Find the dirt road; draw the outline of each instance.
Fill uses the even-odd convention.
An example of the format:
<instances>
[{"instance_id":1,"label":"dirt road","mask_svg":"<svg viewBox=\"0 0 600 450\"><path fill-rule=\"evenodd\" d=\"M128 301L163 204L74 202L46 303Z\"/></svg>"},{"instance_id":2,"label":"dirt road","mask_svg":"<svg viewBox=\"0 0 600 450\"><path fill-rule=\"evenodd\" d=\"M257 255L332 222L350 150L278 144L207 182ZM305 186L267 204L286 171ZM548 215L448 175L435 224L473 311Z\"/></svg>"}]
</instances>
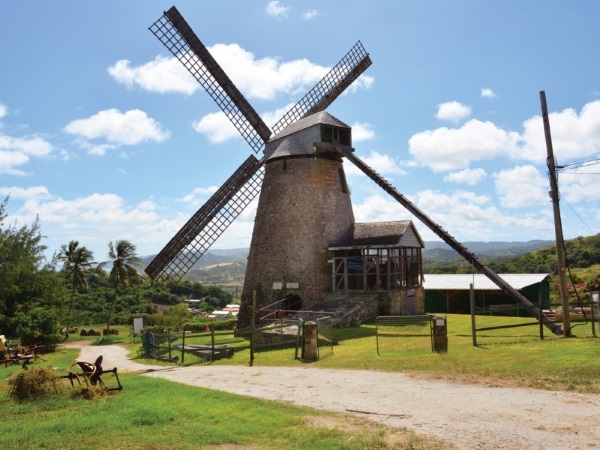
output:
<instances>
[{"instance_id":1,"label":"dirt road","mask_svg":"<svg viewBox=\"0 0 600 450\"><path fill-rule=\"evenodd\" d=\"M82 346L80 360L93 361L102 353L105 370L116 366L120 372L141 371L146 376L163 378L177 382L270 400L334 411L349 412L387 425L404 427L432 435L467 449L600 449L600 396L516 388L496 387L417 379L405 374L371 371L303 368L228 366L204 366L166 368L139 364L127 358L127 350L114 345L100 347Z\"/></svg>"}]
</instances>

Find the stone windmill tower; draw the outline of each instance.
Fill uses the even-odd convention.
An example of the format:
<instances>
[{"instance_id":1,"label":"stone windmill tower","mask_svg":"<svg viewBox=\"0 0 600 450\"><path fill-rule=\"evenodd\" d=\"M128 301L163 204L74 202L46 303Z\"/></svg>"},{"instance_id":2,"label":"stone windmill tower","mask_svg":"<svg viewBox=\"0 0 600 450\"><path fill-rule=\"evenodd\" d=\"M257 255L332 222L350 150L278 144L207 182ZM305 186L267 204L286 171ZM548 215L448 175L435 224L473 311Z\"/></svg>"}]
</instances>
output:
<instances>
[{"instance_id":1,"label":"stone windmill tower","mask_svg":"<svg viewBox=\"0 0 600 450\"><path fill-rule=\"evenodd\" d=\"M420 247L414 243L420 240L410 221L363 224L355 223L342 163L342 157L355 165L449 245L518 302L528 306L537 317L538 313L532 304L375 172L353 153L350 127L326 112L326 108L372 64L360 41L333 67L331 71L276 123L271 131L231 81L188 25L176 8L172 7L150 27L151 32L179 59L224 112L260 159L251 155L163 248L144 271L154 280L179 280L185 275L261 190L243 294L238 326L248 324L252 293L256 291L261 305L267 304L291 289L301 298L304 306L312 306L329 291L341 290L386 291L392 301L405 301L410 292L419 289L422 272L414 270L416 262L420 265ZM558 330L543 316L539 317L554 333Z\"/></svg>"},{"instance_id":2,"label":"stone windmill tower","mask_svg":"<svg viewBox=\"0 0 600 450\"><path fill-rule=\"evenodd\" d=\"M350 196L343 168L342 148L351 149L351 128L326 112L319 112L289 125L268 142L265 149L265 174L260 195L245 281L243 298L250 298L255 290L260 304L268 303L292 293L301 299L303 308L312 307L331 290L331 266L328 262L328 248L331 242L335 242L350 232L354 219ZM244 320L243 311L239 320Z\"/></svg>"}]
</instances>

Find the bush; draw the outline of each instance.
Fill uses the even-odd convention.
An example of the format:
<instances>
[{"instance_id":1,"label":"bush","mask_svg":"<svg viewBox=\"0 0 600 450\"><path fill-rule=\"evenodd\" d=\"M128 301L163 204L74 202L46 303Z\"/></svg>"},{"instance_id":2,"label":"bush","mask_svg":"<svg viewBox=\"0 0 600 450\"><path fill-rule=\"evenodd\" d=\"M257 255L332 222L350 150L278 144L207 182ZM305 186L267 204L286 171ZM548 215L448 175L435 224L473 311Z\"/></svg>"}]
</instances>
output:
<instances>
[{"instance_id":1,"label":"bush","mask_svg":"<svg viewBox=\"0 0 600 450\"><path fill-rule=\"evenodd\" d=\"M54 351L57 344L63 341L63 336L60 331L60 327L54 311L46 308L37 307L26 313L18 313L15 318L16 329L22 345L28 346L40 343L42 343L46 351Z\"/></svg>"},{"instance_id":2,"label":"bush","mask_svg":"<svg viewBox=\"0 0 600 450\"><path fill-rule=\"evenodd\" d=\"M237 325L237 318L229 319L214 319L208 318L203 320L197 321L189 322L185 324L186 330L194 332L205 332L206 326L210 326L211 330L217 331L230 330L235 330Z\"/></svg>"}]
</instances>

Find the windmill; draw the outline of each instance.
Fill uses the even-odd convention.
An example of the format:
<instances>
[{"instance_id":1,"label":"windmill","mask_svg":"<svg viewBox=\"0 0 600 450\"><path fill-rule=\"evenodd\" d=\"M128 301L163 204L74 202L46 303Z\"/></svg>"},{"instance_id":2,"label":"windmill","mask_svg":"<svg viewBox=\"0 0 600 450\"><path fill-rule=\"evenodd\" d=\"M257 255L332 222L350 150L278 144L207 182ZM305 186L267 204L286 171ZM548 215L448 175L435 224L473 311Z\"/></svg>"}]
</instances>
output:
<instances>
[{"instance_id":1,"label":"windmill","mask_svg":"<svg viewBox=\"0 0 600 450\"><path fill-rule=\"evenodd\" d=\"M238 130L255 153L264 153L259 160L252 154L193 216L167 244L144 271L154 280L180 280L253 199L260 193L240 311L240 322L247 324L252 293L258 291L261 303L271 301L276 285L286 284L298 290L310 305L331 286L331 275L327 270L328 244L350 232L355 221L343 167L343 157L353 163L452 247L518 302L535 308L531 303L428 217L353 153L350 127L326 112L327 107L371 65L371 59L359 40L330 72L275 124L272 132L235 86L195 34L176 8L172 7L150 27L151 31L187 69L209 94Z\"/></svg>"}]
</instances>

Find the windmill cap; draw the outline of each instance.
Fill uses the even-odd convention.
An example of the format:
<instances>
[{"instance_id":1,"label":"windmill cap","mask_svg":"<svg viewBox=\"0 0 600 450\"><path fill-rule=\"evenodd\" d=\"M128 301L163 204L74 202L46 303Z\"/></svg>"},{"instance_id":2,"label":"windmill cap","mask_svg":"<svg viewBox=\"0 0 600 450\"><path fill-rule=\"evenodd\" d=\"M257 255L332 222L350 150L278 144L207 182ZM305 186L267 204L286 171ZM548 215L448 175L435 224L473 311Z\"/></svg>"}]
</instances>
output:
<instances>
[{"instance_id":1,"label":"windmill cap","mask_svg":"<svg viewBox=\"0 0 600 450\"><path fill-rule=\"evenodd\" d=\"M266 160L288 156L294 156L309 155L314 153L314 144L321 141L321 126L325 125L340 129L345 129L350 131L351 127L325 111L314 114L299 120L289 125L276 135L272 137L266 145L264 152Z\"/></svg>"}]
</instances>

